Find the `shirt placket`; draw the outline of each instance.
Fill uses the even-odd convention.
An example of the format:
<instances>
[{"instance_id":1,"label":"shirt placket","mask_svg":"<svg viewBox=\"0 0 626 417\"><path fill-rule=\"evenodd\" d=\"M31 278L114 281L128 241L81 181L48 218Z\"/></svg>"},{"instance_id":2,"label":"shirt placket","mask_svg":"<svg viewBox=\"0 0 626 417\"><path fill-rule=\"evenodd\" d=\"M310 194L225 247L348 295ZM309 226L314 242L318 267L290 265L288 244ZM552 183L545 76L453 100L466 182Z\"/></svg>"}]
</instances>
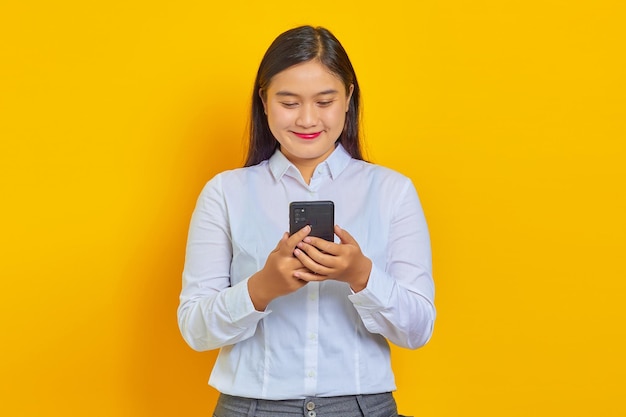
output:
<instances>
[{"instance_id":1,"label":"shirt placket","mask_svg":"<svg viewBox=\"0 0 626 417\"><path fill-rule=\"evenodd\" d=\"M320 283L316 282L311 282L306 286L307 292L306 306L307 316L307 323L305 339L305 392L307 396L313 396L317 394L318 370L319 344L319 293ZM325 164L321 164L316 170L308 186L309 200L312 201L320 199L318 191L322 185L322 183L328 179L329 173L328 168Z\"/></svg>"},{"instance_id":2,"label":"shirt placket","mask_svg":"<svg viewBox=\"0 0 626 417\"><path fill-rule=\"evenodd\" d=\"M305 395L314 397L317 393L318 377L319 341L319 303L320 283L316 282L309 282L306 287L307 292L306 301L306 327L304 353L304 385ZM319 192L324 182L328 180L329 176L329 170L326 164L320 164L315 171L310 182L307 186L308 194L308 201L320 200Z\"/></svg>"},{"instance_id":3,"label":"shirt placket","mask_svg":"<svg viewBox=\"0 0 626 417\"><path fill-rule=\"evenodd\" d=\"M315 396L317 389L318 374L319 322L319 283L315 282L310 282L306 287L307 291L306 306L307 318L305 338L304 342L305 344L305 391L307 396Z\"/></svg>"}]
</instances>

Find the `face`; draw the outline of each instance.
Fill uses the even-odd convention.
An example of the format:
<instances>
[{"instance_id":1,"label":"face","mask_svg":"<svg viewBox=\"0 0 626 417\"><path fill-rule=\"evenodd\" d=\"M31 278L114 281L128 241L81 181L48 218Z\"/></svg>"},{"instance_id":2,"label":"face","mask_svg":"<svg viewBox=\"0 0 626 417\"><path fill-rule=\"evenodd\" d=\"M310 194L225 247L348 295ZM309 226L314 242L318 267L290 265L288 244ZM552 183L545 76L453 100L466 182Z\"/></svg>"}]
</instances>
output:
<instances>
[{"instance_id":1,"label":"face","mask_svg":"<svg viewBox=\"0 0 626 417\"><path fill-rule=\"evenodd\" d=\"M343 82L318 61L314 60L293 66L275 75L272 79L266 91L260 91L271 132L280 144L281 152L301 171L315 166L324 160L333 152L336 142L343 130L353 88L352 84L347 94Z\"/></svg>"}]
</instances>

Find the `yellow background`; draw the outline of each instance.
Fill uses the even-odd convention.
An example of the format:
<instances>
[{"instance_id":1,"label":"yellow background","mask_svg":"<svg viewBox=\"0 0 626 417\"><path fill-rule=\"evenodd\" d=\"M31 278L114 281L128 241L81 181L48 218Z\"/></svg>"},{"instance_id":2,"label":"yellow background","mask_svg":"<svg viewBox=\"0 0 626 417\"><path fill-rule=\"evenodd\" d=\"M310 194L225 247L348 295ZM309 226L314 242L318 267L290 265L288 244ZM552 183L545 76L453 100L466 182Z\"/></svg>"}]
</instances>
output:
<instances>
[{"instance_id":1,"label":"yellow background","mask_svg":"<svg viewBox=\"0 0 626 417\"><path fill-rule=\"evenodd\" d=\"M351 55L362 85L368 158L411 176L419 190L432 234L438 315L433 341L419 351L393 349L400 412L420 416L621 416L625 415L626 170L625 6L622 0L432 1L229 1L85 1L4 1L0 7L0 172L1 298L0 416L147 416L210 415L217 393L205 384L216 352L195 353L181 341L175 318L188 222L201 186L217 172L241 165L252 82L261 56L277 33L299 24L323 25L334 31Z\"/></svg>"}]
</instances>

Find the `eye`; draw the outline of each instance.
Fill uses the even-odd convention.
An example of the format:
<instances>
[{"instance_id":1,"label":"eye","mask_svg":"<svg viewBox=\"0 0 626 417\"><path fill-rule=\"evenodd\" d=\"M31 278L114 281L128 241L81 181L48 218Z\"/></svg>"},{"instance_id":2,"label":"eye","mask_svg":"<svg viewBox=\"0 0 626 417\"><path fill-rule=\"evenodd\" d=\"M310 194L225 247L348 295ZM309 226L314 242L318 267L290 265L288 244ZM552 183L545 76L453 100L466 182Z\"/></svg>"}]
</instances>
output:
<instances>
[{"instance_id":1,"label":"eye","mask_svg":"<svg viewBox=\"0 0 626 417\"><path fill-rule=\"evenodd\" d=\"M316 104L321 107L327 107L333 104L333 100L326 100L324 101L320 101Z\"/></svg>"},{"instance_id":2,"label":"eye","mask_svg":"<svg viewBox=\"0 0 626 417\"><path fill-rule=\"evenodd\" d=\"M286 108L294 108L298 106L298 103L296 102L281 102L281 105Z\"/></svg>"}]
</instances>

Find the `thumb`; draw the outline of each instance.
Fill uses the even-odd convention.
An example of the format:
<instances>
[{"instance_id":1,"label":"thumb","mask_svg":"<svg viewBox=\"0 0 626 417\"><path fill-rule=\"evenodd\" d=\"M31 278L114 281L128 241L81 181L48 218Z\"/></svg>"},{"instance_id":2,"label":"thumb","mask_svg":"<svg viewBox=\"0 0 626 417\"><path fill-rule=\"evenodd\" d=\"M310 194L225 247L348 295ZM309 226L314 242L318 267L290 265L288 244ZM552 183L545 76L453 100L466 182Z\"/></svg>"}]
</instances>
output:
<instances>
[{"instance_id":1,"label":"thumb","mask_svg":"<svg viewBox=\"0 0 626 417\"><path fill-rule=\"evenodd\" d=\"M287 240L288 240L289 236L288 232L285 232L277 244L274 250L275 251L279 251L282 245L284 245Z\"/></svg>"},{"instance_id":2,"label":"thumb","mask_svg":"<svg viewBox=\"0 0 626 417\"><path fill-rule=\"evenodd\" d=\"M335 233L340 239L342 244L356 244L358 247L358 244L351 234L337 225L335 225Z\"/></svg>"}]
</instances>

